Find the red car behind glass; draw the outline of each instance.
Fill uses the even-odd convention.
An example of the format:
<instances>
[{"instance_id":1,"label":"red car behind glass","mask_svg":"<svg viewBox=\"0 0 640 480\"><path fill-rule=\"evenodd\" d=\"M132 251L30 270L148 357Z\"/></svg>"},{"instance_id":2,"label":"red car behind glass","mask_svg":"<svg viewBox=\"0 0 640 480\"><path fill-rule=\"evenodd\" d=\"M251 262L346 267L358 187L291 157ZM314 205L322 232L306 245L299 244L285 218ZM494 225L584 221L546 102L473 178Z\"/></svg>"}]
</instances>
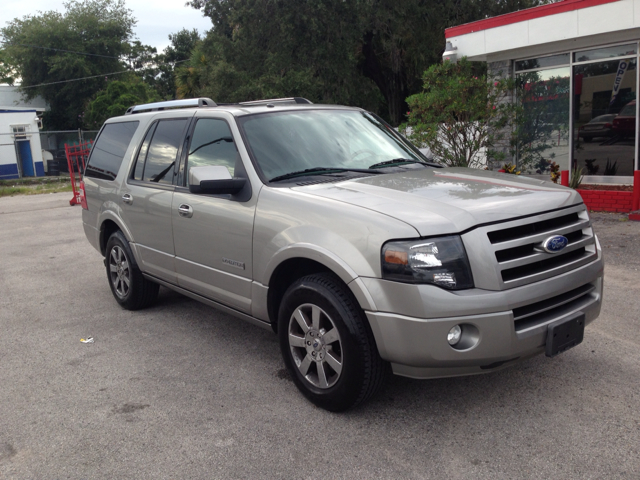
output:
<instances>
[{"instance_id":1,"label":"red car behind glass","mask_svg":"<svg viewBox=\"0 0 640 480\"><path fill-rule=\"evenodd\" d=\"M613 130L614 134L624 137L635 136L636 105L636 101L634 100L624 106L617 117L613 121Z\"/></svg>"}]
</instances>

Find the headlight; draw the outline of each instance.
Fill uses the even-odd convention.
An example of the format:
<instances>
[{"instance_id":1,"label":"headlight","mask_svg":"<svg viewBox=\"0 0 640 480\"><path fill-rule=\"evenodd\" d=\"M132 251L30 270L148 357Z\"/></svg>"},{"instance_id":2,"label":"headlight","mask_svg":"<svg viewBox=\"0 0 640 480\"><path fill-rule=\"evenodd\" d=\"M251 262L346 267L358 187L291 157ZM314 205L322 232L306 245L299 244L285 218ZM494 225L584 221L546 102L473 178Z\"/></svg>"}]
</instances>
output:
<instances>
[{"instance_id":1,"label":"headlight","mask_svg":"<svg viewBox=\"0 0 640 480\"><path fill-rule=\"evenodd\" d=\"M460 235L416 240L387 242L382 249L382 275L384 279L417 284L433 284L451 290L474 288L473 279L466 253Z\"/></svg>"}]
</instances>

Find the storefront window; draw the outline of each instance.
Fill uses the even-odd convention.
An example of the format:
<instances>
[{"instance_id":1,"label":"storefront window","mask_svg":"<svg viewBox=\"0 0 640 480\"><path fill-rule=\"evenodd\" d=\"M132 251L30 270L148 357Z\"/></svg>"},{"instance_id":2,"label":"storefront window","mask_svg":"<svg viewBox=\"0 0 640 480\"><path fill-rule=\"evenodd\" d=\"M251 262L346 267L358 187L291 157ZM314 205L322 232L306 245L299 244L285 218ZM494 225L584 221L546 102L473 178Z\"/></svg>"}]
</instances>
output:
<instances>
[{"instance_id":1,"label":"storefront window","mask_svg":"<svg viewBox=\"0 0 640 480\"><path fill-rule=\"evenodd\" d=\"M623 56L635 55L637 52L637 48L636 44L628 44L626 45L621 45L617 46L600 48L577 52L574 53L574 62L578 62L598 60L603 60Z\"/></svg>"},{"instance_id":2,"label":"storefront window","mask_svg":"<svg viewBox=\"0 0 640 480\"><path fill-rule=\"evenodd\" d=\"M602 176L632 176L635 162L637 60L634 58L606 61L574 66L573 79L574 106L573 111L573 146L573 165L583 169L583 174ZM580 52L575 55L581 55L586 52Z\"/></svg>"},{"instance_id":3,"label":"storefront window","mask_svg":"<svg viewBox=\"0 0 640 480\"><path fill-rule=\"evenodd\" d=\"M518 61L515 62L515 67L516 71L536 69L569 64L570 62L570 53L563 54L543 57L542 57Z\"/></svg>"},{"instance_id":4,"label":"storefront window","mask_svg":"<svg viewBox=\"0 0 640 480\"><path fill-rule=\"evenodd\" d=\"M570 66L556 68L516 74L517 86L517 98L521 109L516 121L516 159L518 169L524 173L533 174L547 174L553 161L563 170L569 169L570 73Z\"/></svg>"}]
</instances>

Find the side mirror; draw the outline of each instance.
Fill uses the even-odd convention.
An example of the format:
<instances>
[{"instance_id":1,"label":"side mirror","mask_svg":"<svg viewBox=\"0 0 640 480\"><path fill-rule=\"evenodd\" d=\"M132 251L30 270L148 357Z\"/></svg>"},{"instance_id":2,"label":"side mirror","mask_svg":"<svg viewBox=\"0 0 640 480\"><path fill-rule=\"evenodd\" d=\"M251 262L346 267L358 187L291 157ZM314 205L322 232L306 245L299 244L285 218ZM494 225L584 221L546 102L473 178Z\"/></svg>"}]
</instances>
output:
<instances>
[{"instance_id":1,"label":"side mirror","mask_svg":"<svg viewBox=\"0 0 640 480\"><path fill-rule=\"evenodd\" d=\"M191 193L222 194L237 194L244 188L247 182L247 178L232 178L227 168L223 166L204 166L202 167L194 167L189 170L189 189Z\"/></svg>"}]
</instances>

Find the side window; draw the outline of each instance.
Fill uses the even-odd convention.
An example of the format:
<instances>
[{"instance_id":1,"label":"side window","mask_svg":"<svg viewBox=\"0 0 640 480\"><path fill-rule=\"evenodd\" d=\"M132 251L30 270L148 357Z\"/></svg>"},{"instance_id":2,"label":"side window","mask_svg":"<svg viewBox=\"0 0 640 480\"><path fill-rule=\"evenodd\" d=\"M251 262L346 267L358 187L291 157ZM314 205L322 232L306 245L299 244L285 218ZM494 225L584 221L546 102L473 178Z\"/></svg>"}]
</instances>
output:
<instances>
[{"instance_id":1,"label":"side window","mask_svg":"<svg viewBox=\"0 0 640 480\"><path fill-rule=\"evenodd\" d=\"M135 170L133 175L133 179L142 181L142 177L147 153L150 142L156 127L157 127L157 123L154 123L147 133L145 137L142 145L139 151L136 159Z\"/></svg>"},{"instance_id":2,"label":"side window","mask_svg":"<svg viewBox=\"0 0 640 480\"><path fill-rule=\"evenodd\" d=\"M188 121L187 119L170 119L168 120L160 120L154 130L153 127L148 133L144 141L139 153L133 177L134 179L162 184L172 184L174 168L177 159L177 155L184 131Z\"/></svg>"},{"instance_id":3,"label":"side window","mask_svg":"<svg viewBox=\"0 0 640 480\"><path fill-rule=\"evenodd\" d=\"M96 141L85 169L84 176L108 180L114 180L116 177L122 162L125 153L133 136L139 125L138 120L133 122L111 123L105 125Z\"/></svg>"},{"instance_id":4,"label":"side window","mask_svg":"<svg viewBox=\"0 0 640 480\"><path fill-rule=\"evenodd\" d=\"M198 120L195 127L189 149L187 161L187 173L186 178L189 178L188 172L190 168L202 166L224 166L228 169L231 176L234 177L235 164L238 153L231 132L225 120L207 118Z\"/></svg>"}]
</instances>

